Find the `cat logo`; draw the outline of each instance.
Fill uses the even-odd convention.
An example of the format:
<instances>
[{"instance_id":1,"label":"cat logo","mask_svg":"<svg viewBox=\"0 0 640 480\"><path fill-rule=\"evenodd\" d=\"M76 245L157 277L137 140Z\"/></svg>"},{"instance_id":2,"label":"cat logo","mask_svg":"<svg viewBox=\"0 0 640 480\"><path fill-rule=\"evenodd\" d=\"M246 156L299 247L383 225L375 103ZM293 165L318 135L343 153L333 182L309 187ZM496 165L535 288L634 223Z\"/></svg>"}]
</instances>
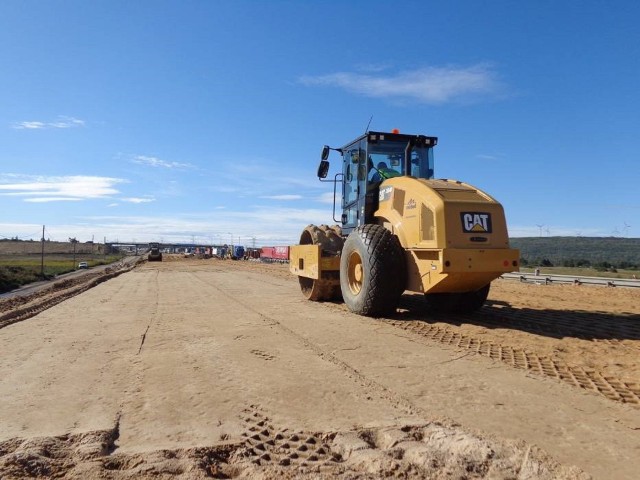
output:
<instances>
[{"instance_id":1,"label":"cat logo","mask_svg":"<svg viewBox=\"0 0 640 480\"><path fill-rule=\"evenodd\" d=\"M463 232L468 233L492 233L492 228L491 217L490 213L476 212L461 212L461 216Z\"/></svg>"}]
</instances>

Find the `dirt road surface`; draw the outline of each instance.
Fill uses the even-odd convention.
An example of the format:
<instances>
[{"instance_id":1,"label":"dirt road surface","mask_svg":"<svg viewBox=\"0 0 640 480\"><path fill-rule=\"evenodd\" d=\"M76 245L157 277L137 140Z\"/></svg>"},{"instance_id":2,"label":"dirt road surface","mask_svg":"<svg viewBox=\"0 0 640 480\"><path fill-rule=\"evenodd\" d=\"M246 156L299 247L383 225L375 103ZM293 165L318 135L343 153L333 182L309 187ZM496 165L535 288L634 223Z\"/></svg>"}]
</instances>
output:
<instances>
[{"instance_id":1,"label":"dirt road surface","mask_svg":"<svg viewBox=\"0 0 640 480\"><path fill-rule=\"evenodd\" d=\"M494 281L489 304L474 316L428 314L418 296L405 295L397 315L386 319L371 319L350 314L343 304L307 302L285 266L214 260L189 260L169 257L161 263L147 263L43 310L11 317L16 304L0 303L0 318L19 319L0 324L0 478L48 477L129 479L138 478L376 478L578 478L637 479L640 466L640 293L629 289L595 287L526 285L504 280Z\"/></svg>"}]
</instances>

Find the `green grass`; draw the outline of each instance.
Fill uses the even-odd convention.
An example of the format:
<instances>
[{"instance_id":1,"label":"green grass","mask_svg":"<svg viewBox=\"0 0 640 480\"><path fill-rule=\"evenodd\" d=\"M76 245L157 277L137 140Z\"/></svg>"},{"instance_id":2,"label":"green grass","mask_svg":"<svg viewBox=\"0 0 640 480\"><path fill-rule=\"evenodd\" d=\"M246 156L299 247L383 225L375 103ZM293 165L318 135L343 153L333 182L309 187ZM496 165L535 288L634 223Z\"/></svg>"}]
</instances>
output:
<instances>
[{"instance_id":1,"label":"green grass","mask_svg":"<svg viewBox=\"0 0 640 480\"><path fill-rule=\"evenodd\" d=\"M41 280L41 264L42 260L40 255L0 255L0 293L4 293L26 284ZM86 261L90 267L112 263L121 259L124 255L110 255L106 256L85 254L75 256L75 262L73 254L44 255L44 276L46 280L61 274L76 270L79 262Z\"/></svg>"}]
</instances>

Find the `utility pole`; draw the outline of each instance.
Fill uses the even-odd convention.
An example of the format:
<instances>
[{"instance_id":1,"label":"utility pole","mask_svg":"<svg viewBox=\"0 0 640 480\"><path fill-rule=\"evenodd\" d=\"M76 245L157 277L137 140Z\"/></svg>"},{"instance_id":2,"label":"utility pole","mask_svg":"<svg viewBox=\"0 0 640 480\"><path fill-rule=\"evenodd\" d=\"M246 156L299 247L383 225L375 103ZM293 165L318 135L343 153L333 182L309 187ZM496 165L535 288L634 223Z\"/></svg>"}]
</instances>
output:
<instances>
[{"instance_id":1,"label":"utility pole","mask_svg":"<svg viewBox=\"0 0 640 480\"><path fill-rule=\"evenodd\" d=\"M69 238L69 240L73 245L73 265L74 271L76 268L76 246L78 242L79 241L75 238Z\"/></svg>"},{"instance_id":2,"label":"utility pole","mask_svg":"<svg viewBox=\"0 0 640 480\"><path fill-rule=\"evenodd\" d=\"M44 244L45 236L44 238L45 230L45 225L43 225L42 235L41 240L41 278L44 279Z\"/></svg>"}]
</instances>

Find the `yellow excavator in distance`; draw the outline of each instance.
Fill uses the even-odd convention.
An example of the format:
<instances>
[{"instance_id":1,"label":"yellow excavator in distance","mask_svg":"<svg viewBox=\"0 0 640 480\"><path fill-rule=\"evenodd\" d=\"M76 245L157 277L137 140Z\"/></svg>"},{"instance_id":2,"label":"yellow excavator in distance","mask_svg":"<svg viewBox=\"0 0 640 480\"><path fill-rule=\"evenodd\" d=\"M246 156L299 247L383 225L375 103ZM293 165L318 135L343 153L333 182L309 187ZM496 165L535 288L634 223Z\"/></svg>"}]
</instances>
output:
<instances>
[{"instance_id":1,"label":"yellow excavator in distance","mask_svg":"<svg viewBox=\"0 0 640 480\"><path fill-rule=\"evenodd\" d=\"M363 315L377 317L394 313L404 290L424 293L428 306L435 311L467 313L477 310L485 303L491 282L503 273L517 271L519 266L519 251L510 248L503 206L488 194L470 184L450 179L434 179L433 149L437 143L437 137L403 134L395 130L391 132L368 132L340 148L323 147L318 173L319 180L334 183L334 221L341 225L309 225L302 232L299 244L290 247L290 271L298 276L303 295L312 301L344 300L350 311ZM329 169L329 156L331 149L342 155L342 171L331 180L326 179ZM336 197L341 197L341 217L336 219Z\"/></svg>"}]
</instances>

